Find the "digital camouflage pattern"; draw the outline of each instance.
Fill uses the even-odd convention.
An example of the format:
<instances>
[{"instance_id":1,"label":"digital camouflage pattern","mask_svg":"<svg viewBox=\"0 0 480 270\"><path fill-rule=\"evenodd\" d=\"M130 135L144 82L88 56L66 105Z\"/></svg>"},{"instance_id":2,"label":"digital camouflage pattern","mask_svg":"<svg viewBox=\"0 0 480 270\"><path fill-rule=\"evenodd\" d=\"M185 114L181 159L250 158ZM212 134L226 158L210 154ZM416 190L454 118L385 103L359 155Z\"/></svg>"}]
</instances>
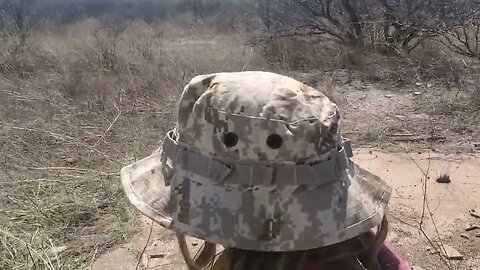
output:
<instances>
[{"instance_id":1,"label":"digital camouflage pattern","mask_svg":"<svg viewBox=\"0 0 480 270\"><path fill-rule=\"evenodd\" d=\"M178 129L179 141L185 142L201 151L210 155L215 154L224 159L228 159L237 162L280 161L299 162L304 163L306 158L310 158L326 152L336 145L339 138L339 132L338 125L340 117L337 107L326 97L318 91L293 79L275 74L260 72L245 72L243 73L227 73L199 76L193 79L185 89L181 99L178 120ZM238 137L238 145L233 148L227 148L222 142L222 134L233 130ZM281 135L284 143L280 149L272 149L264 142L271 133Z\"/></svg>"},{"instance_id":2,"label":"digital camouflage pattern","mask_svg":"<svg viewBox=\"0 0 480 270\"><path fill-rule=\"evenodd\" d=\"M227 247L263 251L289 251L310 249L332 245L350 239L368 231L380 224L391 194L391 188L379 178L361 169L348 159L352 155L349 142L344 141L340 134L340 116L337 106L320 92L289 77L267 72L240 72L203 75L195 77L185 88L180 101L177 126L166 137L161 151L122 169L121 175L123 186L130 201L143 213L165 227L175 231Z\"/></svg>"}]
</instances>

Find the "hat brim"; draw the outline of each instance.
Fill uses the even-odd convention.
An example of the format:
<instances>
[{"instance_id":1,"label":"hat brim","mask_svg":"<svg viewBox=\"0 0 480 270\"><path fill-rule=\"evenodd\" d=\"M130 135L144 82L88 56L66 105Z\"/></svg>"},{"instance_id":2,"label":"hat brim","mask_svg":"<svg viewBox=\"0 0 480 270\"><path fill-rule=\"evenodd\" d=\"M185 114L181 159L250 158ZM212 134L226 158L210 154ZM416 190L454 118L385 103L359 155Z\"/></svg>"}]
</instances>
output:
<instances>
[{"instance_id":1,"label":"hat brim","mask_svg":"<svg viewBox=\"0 0 480 270\"><path fill-rule=\"evenodd\" d=\"M165 183L162 172L161 154L158 152L123 168L122 169L120 174L123 187L129 201L142 213L163 227L168 229L171 227L172 221L171 209L169 209L170 201L170 187L165 185Z\"/></svg>"},{"instance_id":2,"label":"hat brim","mask_svg":"<svg viewBox=\"0 0 480 270\"><path fill-rule=\"evenodd\" d=\"M226 238L218 235L219 230L208 232L209 226L198 229L193 225L173 221L179 219L179 213L175 212L174 200L170 194L172 187L165 184L162 172L161 153L156 153L131 165L124 167L121 171L121 180L127 196L131 203L142 213L165 228L229 247L233 247L252 250L273 251L303 250L335 244L359 235L379 225L385 213L384 212L390 198L391 189L383 180L371 173L361 168L352 162L350 170L345 171L344 177L349 178L349 184L336 196L342 198L347 202L331 206L334 214L328 214L324 217L318 216L325 212L317 212L316 216L319 220L310 225L316 226L320 224L329 223L328 228L337 227L337 231L327 233L314 241L315 236L300 237L303 239L297 239L298 235L293 232L291 241L287 244L281 244L277 242L262 242L262 246L255 241ZM307 206L315 208L315 204L319 202L315 197L328 197L320 188L306 195L313 205ZM197 192L205 194L209 193L218 196L219 186L203 186ZM233 199L243 196L230 192L229 196ZM326 190L338 190L338 184L333 183L331 188ZM305 219L296 222L306 223ZM218 220L216 220L214 225L218 227ZM233 229L228 227L225 231L230 231ZM216 210L208 209L209 213ZM301 213L303 209L298 209L297 211ZM328 220L334 218L334 223ZM240 193L243 191L232 191Z\"/></svg>"}]
</instances>

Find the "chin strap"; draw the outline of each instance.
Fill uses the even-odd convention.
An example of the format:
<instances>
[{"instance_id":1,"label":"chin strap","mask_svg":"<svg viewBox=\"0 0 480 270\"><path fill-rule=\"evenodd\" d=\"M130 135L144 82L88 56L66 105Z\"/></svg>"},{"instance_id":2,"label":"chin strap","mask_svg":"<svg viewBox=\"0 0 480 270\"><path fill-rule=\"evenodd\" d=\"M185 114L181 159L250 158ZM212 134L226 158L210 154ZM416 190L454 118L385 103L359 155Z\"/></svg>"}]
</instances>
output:
<instances>
[{"instance_id":1,"label":"chin strap","mask_svg":"<svg viewBox=\"0 0 480 270\"><path fill-rule=\"evenodd\" d=\"M216 244L211 243L204 241L204 245L201 249L197 258L192 259L186 240L185 235L177 233L176 234L179 246L181 252L185 262L190 270L201 270L205 267L212 262L216 254Z\"/></svg>"}]
</instances>

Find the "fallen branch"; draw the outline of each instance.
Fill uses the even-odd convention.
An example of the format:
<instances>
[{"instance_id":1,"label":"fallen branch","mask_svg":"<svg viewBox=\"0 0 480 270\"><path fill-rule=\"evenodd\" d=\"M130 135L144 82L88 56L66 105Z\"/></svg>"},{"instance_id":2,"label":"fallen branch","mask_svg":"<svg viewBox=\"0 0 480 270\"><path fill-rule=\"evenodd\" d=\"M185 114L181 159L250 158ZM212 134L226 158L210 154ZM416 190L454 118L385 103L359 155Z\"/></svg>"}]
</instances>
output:
<instances>
[{"instance_id":1,"label":"fallen branch","mask_svg":"<svg viewBox=\"0 0 480 270\"><path fill-rule=\"evenodd\" d=\"M94 144L91 148L94 149L110 130L114 125L120 116L121 116L122 112L120 110L117 115L113 121L110 125L101 136Z\"/></svg>"},{"instance_id":2,"label":"fallen branch","mask_svg":"<svg viewBox=\"0 0 480 270\"><path fill-rule=\"evenodd\" d=\"M395 137L411 137L416 135L412 133L397 133L395 134L391 134L388 136Z\"/></svg>"},{"instance_id":3,"label":"fallen branch","mask_svg":"<svg viewBox=\"0 0 480 270\"><path fill-rule=\"evenodd\" d=\"M141 263L143 257L150 241L152 235L154 224L153 220L150 227L150 229L149 234L147 240L143 249L140 255L136 265L135 270L138 270ZM144 267L148 268L148 262L148 258L147 256L147 261L146 263L147 265L144 265Z\"/></svg>"},{"instance_id":4,"label":"fallen branch","mask_svg":"<svg viewBox=\"0 0 480 270\"><path fill-rule=\"evenodd\" d=\"M470 211L470 215L473 217L478 218L480 218L480 214L477 213L473 211Z\"/></svg>"},{"instance_id":5,"label":"fallen branch","mask_svg":"<svg viewBox=\"0 0 480 270\"><path fill-rule=\"evenodd\" d=\"M112 176L120 174L117 172L107 172L99 171L91 169L76 168L70 167L26 167L15 165L14 167L19 168L17 169L36 170L42 170L47 171L51 170L62 171L70 171L85 172L94 173L107 176Z\"/></svg>"},{"instance_id":6,"label":"fallen branch","mask_svg":"<svg viewBox=\"0 0 480 270\"><path fill-rule=\"evenodd\" d=\"M443 136L434 136L420 135L416 136L408 134L403 135L399 136L398 134L392 136L394 141L401 142L418 142L425 141L429 142L440 141L445 141L447 137Z\"/></svg>"}]
</instances>

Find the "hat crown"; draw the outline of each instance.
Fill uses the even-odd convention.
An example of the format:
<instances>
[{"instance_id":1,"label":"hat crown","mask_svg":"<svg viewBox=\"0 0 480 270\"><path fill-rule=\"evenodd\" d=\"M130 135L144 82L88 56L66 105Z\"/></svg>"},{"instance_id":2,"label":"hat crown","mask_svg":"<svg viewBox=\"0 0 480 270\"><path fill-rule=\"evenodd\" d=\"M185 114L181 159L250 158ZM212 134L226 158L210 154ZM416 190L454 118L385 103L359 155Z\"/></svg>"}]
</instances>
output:
<instances>
[{"instance_id":1,"label":"hat crown","mask_svg":"<svg viewBox=\"0 0 480 270\"><path fill-rule=\"evenodd\" d=\"M289 77L267 72L234 72L204 75L193 78L185 88L180 101L177 128L177 137L179 141L197 149L204 154L226 160L232 160L236 162L280 162L284 161L302 163L315 158L337 147L340 141L339 130L340 117L337 106L322 93Z\"/></svg>"}]
</instances>

